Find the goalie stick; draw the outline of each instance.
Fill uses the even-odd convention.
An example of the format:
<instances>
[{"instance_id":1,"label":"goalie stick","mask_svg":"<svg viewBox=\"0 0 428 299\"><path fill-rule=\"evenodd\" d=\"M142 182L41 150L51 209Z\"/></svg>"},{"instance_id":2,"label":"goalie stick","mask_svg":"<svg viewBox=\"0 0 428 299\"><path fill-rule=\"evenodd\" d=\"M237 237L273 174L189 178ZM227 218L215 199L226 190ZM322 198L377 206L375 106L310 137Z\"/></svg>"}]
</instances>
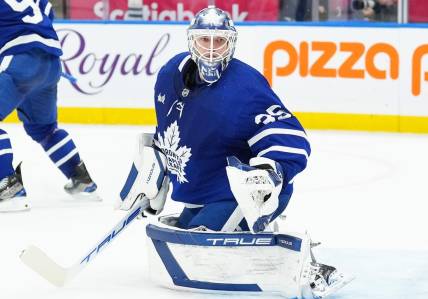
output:
<instances>
[{"instance_id":1,"label":"goalie stick","mask_svg":"<svg viewBox=\"0 0 428 299\"><path fill-rule=\"evenodd\" d=\"M20 255L22 262L41 276L53 284L58 287L62 287L70 281L91 261L105 248L110 244L113 239L120 233L144 210L149 207L149 200L143 197L143 199L137 201L134 206L121 221L116 224L93 248L73 265L69 267L63 267L59 265L49 257L39 248L33 245L28 246Z\"/></svg>"}]
</instances>

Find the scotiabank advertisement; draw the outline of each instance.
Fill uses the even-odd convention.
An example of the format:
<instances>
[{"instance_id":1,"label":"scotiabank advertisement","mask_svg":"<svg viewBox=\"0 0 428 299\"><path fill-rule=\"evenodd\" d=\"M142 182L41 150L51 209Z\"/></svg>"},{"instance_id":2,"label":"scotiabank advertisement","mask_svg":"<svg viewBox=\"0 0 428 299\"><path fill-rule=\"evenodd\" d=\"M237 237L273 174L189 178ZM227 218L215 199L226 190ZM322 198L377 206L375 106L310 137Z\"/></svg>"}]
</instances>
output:
<instances>
[{"instance_id":1,"label":"scotiabank advertisement","mask_svg":"<svg viewBox=\"0 0 428 299\"><path fill-rule=\"evenodd\" d=\"M143 0L141 12L141 19L145 21L190 21L196 13L207 6L207 0ZM120 20L127 19L129 14L128 0L112 0L108 1L96 0L69 0L70 16L71 19L88 19L92 20L101 19ZM252 20L263 21L274 21L278 20L279 1L265 0L252 1L242 0L216 0L216 6L228 12L234 21L248 21Z\"/></svg>"},{"instance_id":2,"label":"scotiabank advertisement","mask_svg":"<svg viewBox=\"0 0 428 299\"><path fill-rule=\"evenodd\" d=\"M428 116L428 28L388 27L373 28L357 27L273 26L253 26L239 25L238 29L238 39L235 57L244 61L259 70L266 78L287 107L293 112L335 113L346 114ZM56 25L63 49L62 63L64 71L75 77L77 81L72 83L64 79L60 81L60 106L74 107L153 108L154 95L153 91L158 71L169 59L178 53L187 51L186 25L161 24L79 23L60 23Z\"/></svg>"}]
</instances>

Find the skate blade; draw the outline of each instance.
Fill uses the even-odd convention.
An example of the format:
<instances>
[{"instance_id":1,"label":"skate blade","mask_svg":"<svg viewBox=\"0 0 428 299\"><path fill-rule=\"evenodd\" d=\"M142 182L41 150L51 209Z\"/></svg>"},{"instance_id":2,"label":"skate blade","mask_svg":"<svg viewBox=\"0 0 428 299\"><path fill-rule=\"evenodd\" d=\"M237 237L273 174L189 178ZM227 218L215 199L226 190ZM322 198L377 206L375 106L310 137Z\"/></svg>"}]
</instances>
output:
<instances>
[{"instance_id":1,"label":"skate blade","mask_svg":"<svg viewBox=\"0 0 428 299\"><path fill-rule=\"evenodd\" d=\"M336 282L329 286L330 287L317 298L323 298L327 297L336 292L348 284L353 280L356 278L353 276L344 276L343 279L340 280Z\"/></svg>"},{"instance_id":2,"label":"skate blade","mask_svg":"<svg viewBox=\"0 0 428 299\"><path fill-rule=\"evenodd\" d=\"M103 200L102 199L96 192L87 193L89 192L78 192L80 193L70 194L69 194L73 200L78 201L99 202Z\"/></svg>"},{"instance_id":3,"label":"skate blade","mask_svg":"<svg viewBox=\"0 0 428 299\"><path fill-rule=\"evenodd\" d=\"M0 201L0 213L4 213L23 212L28 211L31 209L31 205L29 201L26 197L17 197L19 198L14 198L3 201Z\"/></svg>"}]
</instances>

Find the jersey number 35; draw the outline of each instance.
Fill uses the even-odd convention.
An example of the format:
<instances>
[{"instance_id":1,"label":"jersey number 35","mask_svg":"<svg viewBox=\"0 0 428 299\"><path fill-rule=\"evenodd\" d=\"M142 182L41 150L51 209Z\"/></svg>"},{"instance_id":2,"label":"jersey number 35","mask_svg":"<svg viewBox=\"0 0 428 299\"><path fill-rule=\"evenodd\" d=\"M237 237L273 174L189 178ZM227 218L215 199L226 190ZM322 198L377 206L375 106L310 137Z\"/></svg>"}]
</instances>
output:
<instances>
[{"instance_id":1,"label":"jersey number 35","mask_svg":"<svg viewBox=\"0 0 428 299\"><path fill-rule=\"evenodd\" d=\"M32 12L33 13L30 12L25 16L21 20L26 23L37 24L43 21L43 15L41 9L39 5L40 1L26 0L19 1L15 0L5 0L5 1L14 11L19 12L24 12L27 8L31 8ZM47 6L47 7L50 6L49 2Z\"/></svg>"}]
</instances>

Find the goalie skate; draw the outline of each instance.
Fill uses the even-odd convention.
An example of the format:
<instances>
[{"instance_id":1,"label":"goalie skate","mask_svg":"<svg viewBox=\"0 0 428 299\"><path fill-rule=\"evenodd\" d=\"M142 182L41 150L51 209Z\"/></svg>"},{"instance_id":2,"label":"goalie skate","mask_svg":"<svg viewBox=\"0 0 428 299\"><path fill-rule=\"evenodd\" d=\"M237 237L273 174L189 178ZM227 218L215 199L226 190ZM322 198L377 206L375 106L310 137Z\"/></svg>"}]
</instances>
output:
<instances>
[{"instance_id":1,"label":"goalie skate","mask_svg":"<svg viewBox=\"0 0 428 299\"><path fill-rule=\"evenodd\" d=\"M0 181L0 212L10 212L25 211L31 209L30 204L25 191L22 180L21 169L21 164L19 164L14 174L5 178Z\"/></svg>"},{"instance_id":2,"label":"goalie skate","mask_svg":"<svg viewBox=\"0 0 428 299\"><path fill-rule=\"evenodd\" d=\"M341 273L334 267L318 263L312 262L310 266L311 275L310 282L310 286L312 290L313 296L315 299L319 299L324 298L330 295L340 289L353 280L353 277L348 277Z\"/></svg>"},{"instance_id":3,"label":"goalie skate","mask_svg":"<svg viewBox=\"0 0 428 299\"><path fill-rule=\"evenodd\" d=\"M80 200L88 200L101 201L102 199L98 196L96 192L97 186L93 181L90 176L83 162L80 162L76 168L76 172L75 176L71 177L68 183L64 186L64 190L74 198Z\"/></svg>"}]
</instances>

